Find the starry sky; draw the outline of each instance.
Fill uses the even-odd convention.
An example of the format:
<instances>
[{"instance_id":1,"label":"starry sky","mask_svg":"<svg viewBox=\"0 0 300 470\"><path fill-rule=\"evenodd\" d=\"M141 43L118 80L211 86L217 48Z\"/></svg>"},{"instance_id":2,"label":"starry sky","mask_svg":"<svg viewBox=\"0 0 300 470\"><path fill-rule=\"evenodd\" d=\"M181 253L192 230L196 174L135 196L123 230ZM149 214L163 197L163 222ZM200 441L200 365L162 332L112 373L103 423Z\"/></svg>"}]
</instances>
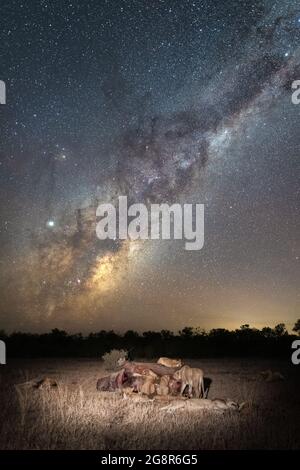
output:
<instances>
[{"instance_id":1,"label":"starry sky","mask_svg":"<svg viewBox=\"0 0 300 470\"><path fill-rule=\"evenodd\" d=\"M7 105L0 105L0 202L1 206L0 245L0 327L8 330L43 332L56 327L72 332L111 329L121 332L131 329L141 331L167 328L175 331L185 326L207 328L223 327L231 329L246 323L257 328L282 322L290 329L299 315L299 201L300 107L291 103L291 82L300 78L300 6L297 0L234 1L196 0L46 0L32 1L2 0L0 10L0 79L7 83ZM97 239L95 211L98 203L116 202L119 195L127 195L130 202L159 203L201 203L205 205L205 244L201 251L185 251L182 241L101 241Z\"/></svg>"}]
</instances>

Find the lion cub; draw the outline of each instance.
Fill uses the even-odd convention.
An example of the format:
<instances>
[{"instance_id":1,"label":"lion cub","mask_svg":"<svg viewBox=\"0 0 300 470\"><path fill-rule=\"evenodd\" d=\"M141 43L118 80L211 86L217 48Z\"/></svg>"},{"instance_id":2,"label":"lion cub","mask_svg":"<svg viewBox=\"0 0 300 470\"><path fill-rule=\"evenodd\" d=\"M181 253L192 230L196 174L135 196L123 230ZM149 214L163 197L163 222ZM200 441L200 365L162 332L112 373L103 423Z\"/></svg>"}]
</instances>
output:
<instances>
[{"instance_id":1,"label":"lion cub","mask_svg":"<svg viewBox=\"0 0 300 470\"><path fill-rule=\"evenodd\" d=\"M198 368L192 368L186 365L179 370L174 373L173 377L177 380L181 381L181 390L180 392L182 396L187 385L188 387L188 393L189 397L193 397L193 390L196 397L200 398L202 392L203 399L205 397L204 386L204 375L202 370Z\"/></svg>"}]
</instances>

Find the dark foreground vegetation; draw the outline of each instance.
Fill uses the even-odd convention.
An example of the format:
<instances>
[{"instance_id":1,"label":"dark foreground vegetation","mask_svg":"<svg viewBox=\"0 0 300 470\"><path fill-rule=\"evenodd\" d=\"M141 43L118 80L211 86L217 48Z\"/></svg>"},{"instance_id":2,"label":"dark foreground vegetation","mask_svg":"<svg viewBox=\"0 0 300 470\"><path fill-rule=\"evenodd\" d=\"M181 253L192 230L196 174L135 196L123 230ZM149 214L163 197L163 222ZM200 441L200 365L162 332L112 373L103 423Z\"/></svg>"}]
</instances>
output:
<instances>
[{"instance_id":1,"label":"dark foreground vegetation","mask_svg":"<svg viewBox=\"0 0 300 470\"><path fill-rule=\"evenodd\" d=\"M245 356L256 356L288 358L291 354L291 343L297 336L288 333L283 323L273 328L265 327L260 330L252 328L248 325L243 325L238 329L231 331L221 328L213 329L208 332L199 328L186 327L177 334L165 329L159 332L147 331L141 334L131 330L122 335L111 331L101 331L84 336L80 333L71 335L62 330L54 329L49 333L41 334L33 334L17 332L7 335L0 331L0 339L4 340L7 345L7 357L98 357L113 349L128 349L130 359L138 358L146 358L161 356L177 357L180 351L180 357L196 358L200 357ZM297 320L294 330L298 335L300 331L300 320Z\"/></svg>"}]
</instances>

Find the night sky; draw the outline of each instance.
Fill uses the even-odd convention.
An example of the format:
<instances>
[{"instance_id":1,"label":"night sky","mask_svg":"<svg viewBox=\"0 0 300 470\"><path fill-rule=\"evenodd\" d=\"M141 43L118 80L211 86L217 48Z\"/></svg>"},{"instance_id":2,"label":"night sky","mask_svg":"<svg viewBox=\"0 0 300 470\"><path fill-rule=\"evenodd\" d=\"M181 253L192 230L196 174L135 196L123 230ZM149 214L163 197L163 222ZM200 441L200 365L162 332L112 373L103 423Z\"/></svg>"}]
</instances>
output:
<instances>
[{"instance_id":1,"label":"night sky","mask_svg":"<svg viewBox=\"0 0 300 470\"><path fill-rule=\"evenodd\" d=\"M235 328L246 323L259 328L284 321L290 330L299 315L299 201L300 107L291 103L291 82L300 78L300 8L298 0L257 1L173 0L26 1L2 0L0 8L0 77L7 85L7 104L0 106L0 196L1 205L0 329L44 332L56 327L72 331L172 329L177 330L185 326ZM185 251L183 241L101 241L96 238L95 208L99 202L115 202L119 195L127 195L131 202L200 203L205 204L205 244L201 251Z\"/></svg>"}]
</instances>

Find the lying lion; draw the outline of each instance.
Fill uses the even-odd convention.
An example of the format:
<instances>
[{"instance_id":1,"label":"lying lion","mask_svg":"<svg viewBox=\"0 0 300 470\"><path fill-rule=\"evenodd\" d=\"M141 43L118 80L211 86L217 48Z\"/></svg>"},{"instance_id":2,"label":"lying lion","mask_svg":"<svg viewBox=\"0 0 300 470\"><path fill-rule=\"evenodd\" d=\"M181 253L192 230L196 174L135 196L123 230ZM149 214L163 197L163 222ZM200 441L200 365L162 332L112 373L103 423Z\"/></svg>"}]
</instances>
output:
<instances>
[{"instance_id":1,"label":"lying lion","mask_svg":"<svg viewBox=\"0 0 300 470\"><path fill-rule=\"evenodd\" d=\"M182 365L182 361L179 359L171 359L166 357L162 357L158 359L157 363L163 365L167 367L175 367L173 368L181 367Z\"/></svg>"},{"instance_id":2,"label":"lying lion","mask_svg":"<svg viewBox=\"0 0 300 470\"><path fill-rule=\"evenodd\" d=\"M260 373L260 374L265 381L268 382L282 381L286 379L284 377L280 372L276 371L272 371L269 369L261 372Z\"/></svg>"},{"instance_id":3,"label":"lying lion","mask_svg":"<svg viewBox=\"0 0 300 470\"><path fill-rule=\"evenodd\" d=\"M199 410L209 410L223 413L224 411L228 410L232 410L239 411L245 406L245 402L239 404L229 399L212 399L214 400L206 399L191 399L187 399L175 400L171 403L165 406L160 409L168 412L172 412L178 410L194 411Z\"/></svg>"}]
</instances>

